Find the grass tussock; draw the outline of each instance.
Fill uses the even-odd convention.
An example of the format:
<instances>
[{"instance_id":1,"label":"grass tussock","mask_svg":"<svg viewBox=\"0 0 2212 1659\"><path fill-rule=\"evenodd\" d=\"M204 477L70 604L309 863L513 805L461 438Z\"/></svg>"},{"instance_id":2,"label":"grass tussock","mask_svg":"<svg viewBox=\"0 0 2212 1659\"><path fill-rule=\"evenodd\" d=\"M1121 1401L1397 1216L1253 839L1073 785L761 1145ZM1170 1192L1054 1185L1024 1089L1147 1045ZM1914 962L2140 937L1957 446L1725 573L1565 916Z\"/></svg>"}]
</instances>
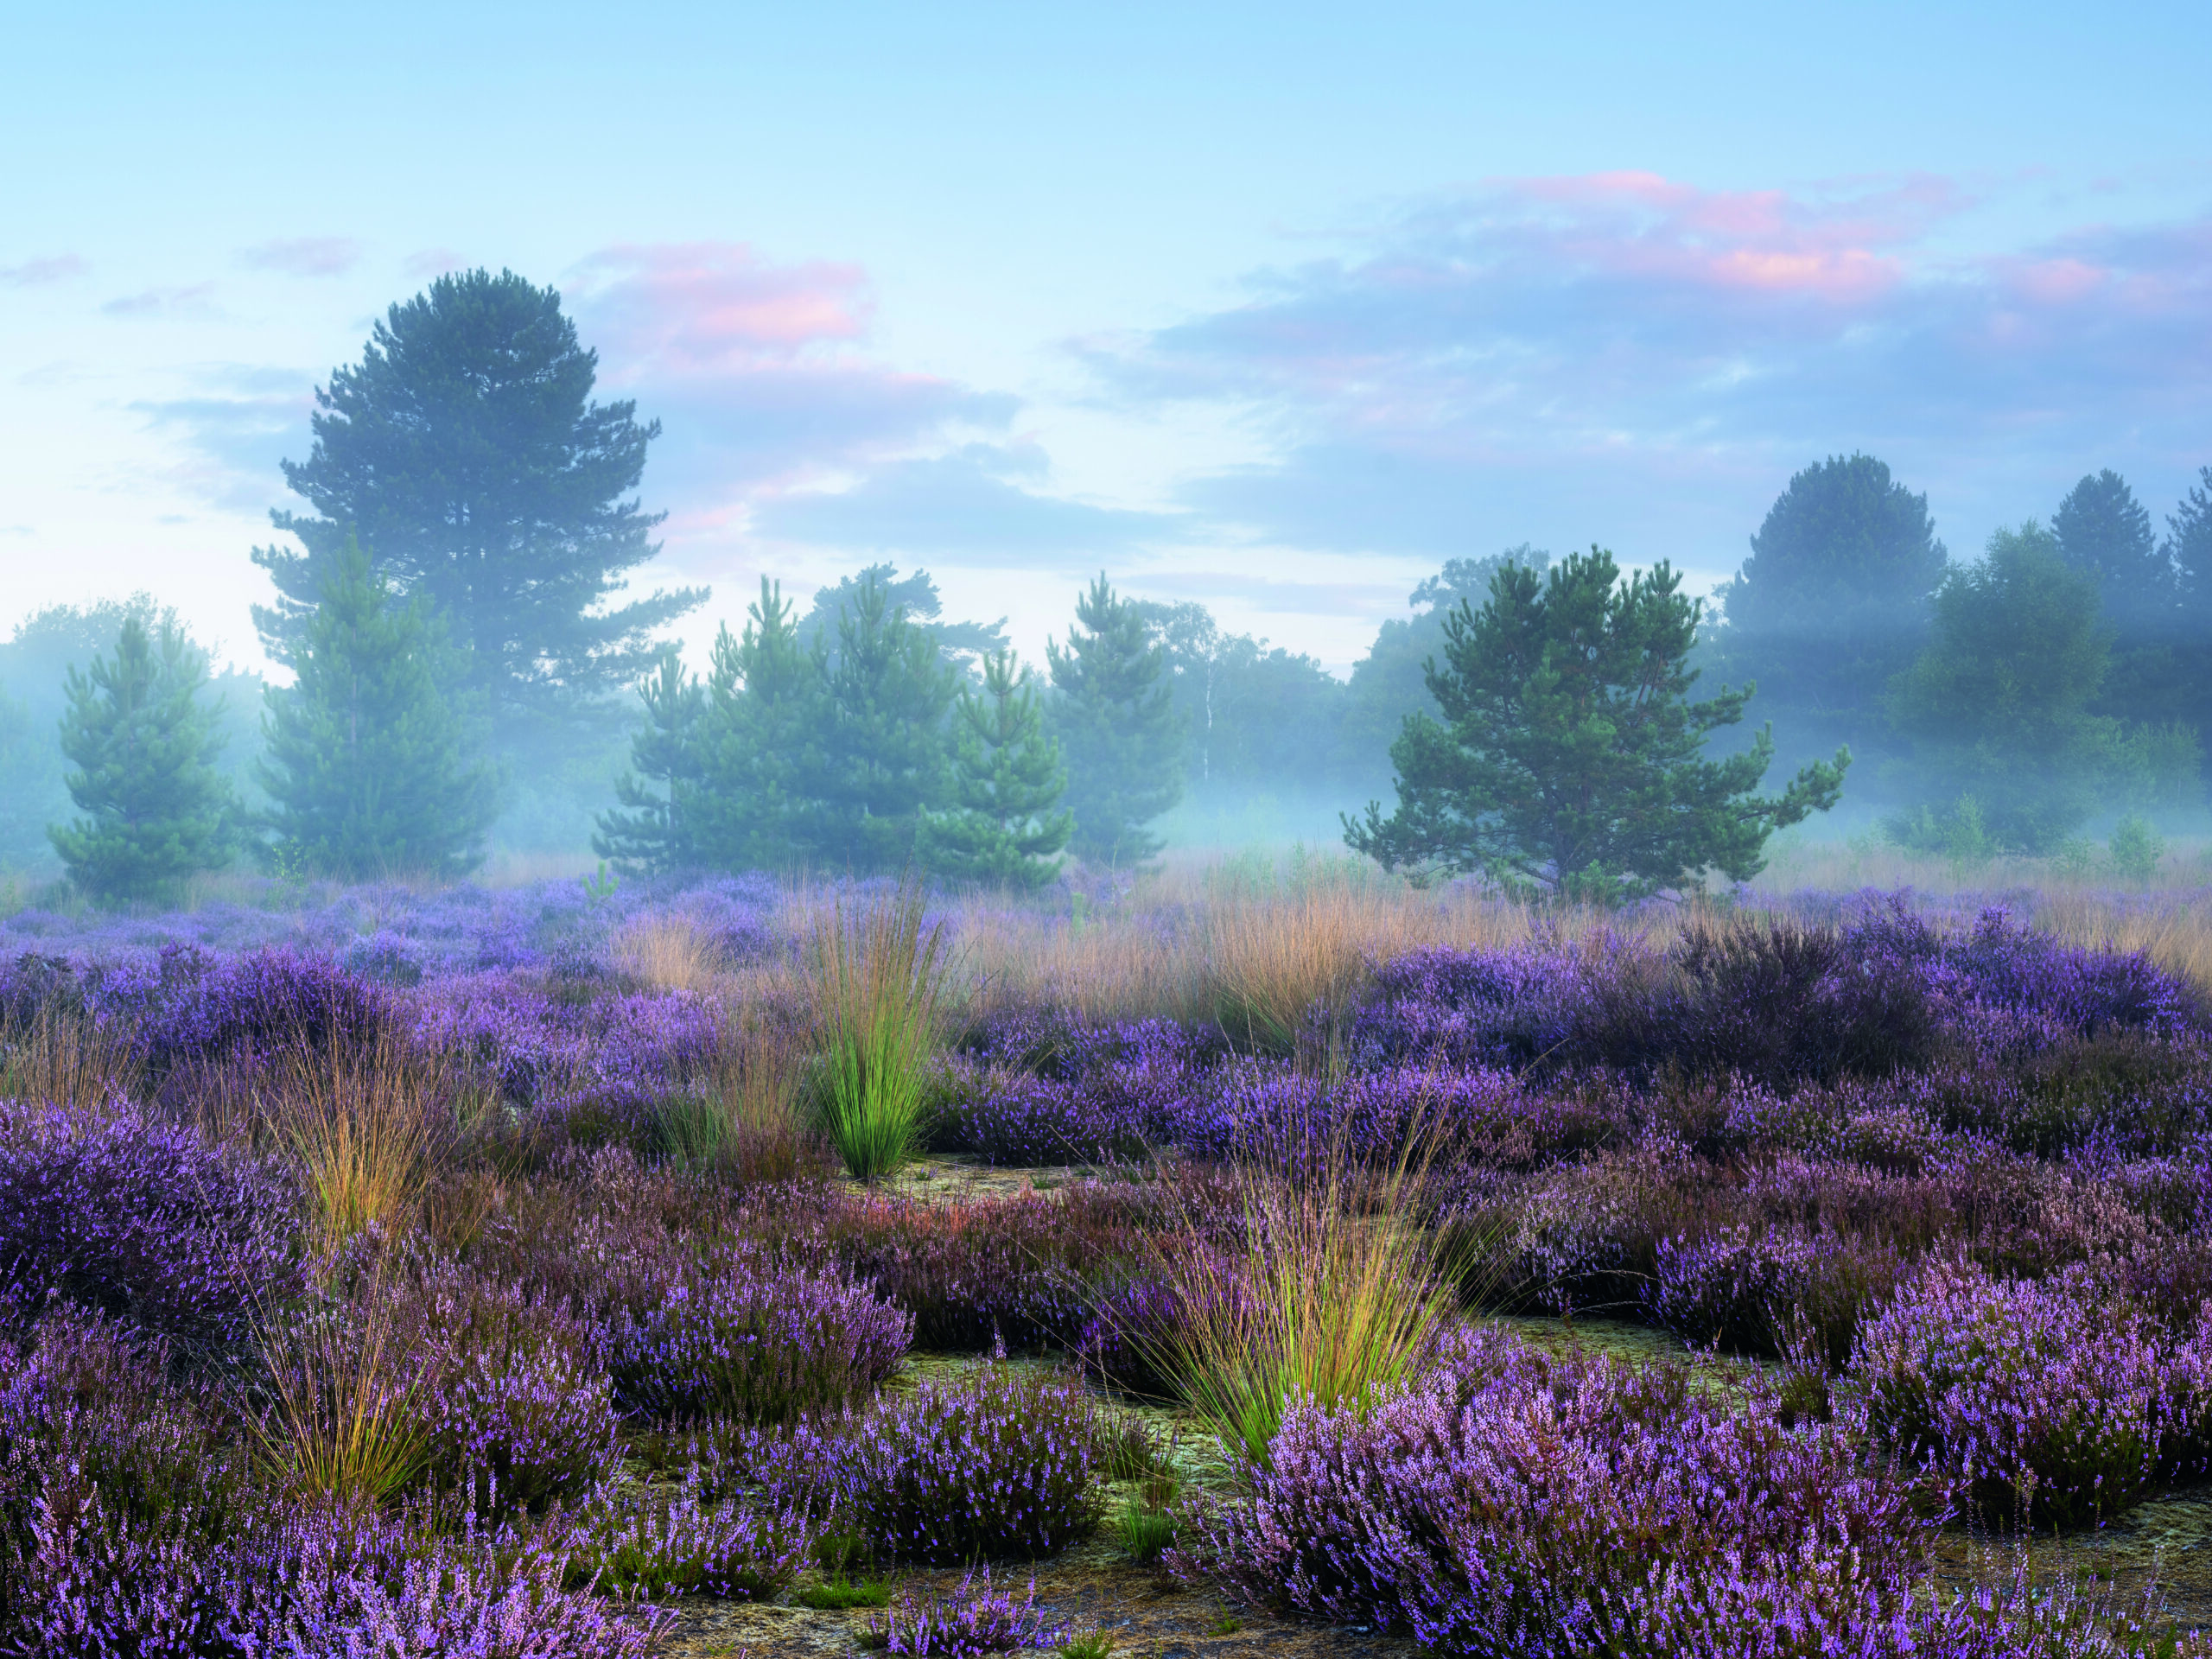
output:
<instances>
[{"instance_id":1,"label":"grass tussock","mask_svg":"<svg viewBox=\"0 0 2212 1659\"><path fill-rule=\"evenodd\" d=\"M104 1031L87 1018L43 1007L29 1018L0 1027L0 1098L87 1109L131 1094L140 1082L140 1070L124 1043L113 1033Z\"/></svg>"},{"instance_id":2,"label":"grass tussock","mask_svg":"<svg viewBox=\"0 0 2212 1659\"><path fill-rule=\"evenodd\" d=\"M722 1173L747 1181L785 1181L804 1173L820 1156L819 1145L801 1107L808 1058L804 1032L776 1005L743 1001L732 1005L711 1072L697 1087L679 1091L664 1103L656 1119L659 1146L680 1167Z\"/></svg>"},{"instance_id":3,"label":"grass tussock","mask_svg":"<svg viewBox=\"0 0 2212 1659\"><path fill-rule=\"evenodd\" d=\"M373 1294L264 1321L257 1344L264 1366L259 1402L245 1414L264 1465L273 1478L306 1497L326 1502L382 1505L396 1497L426 1468L429 1449L416 1396L421 1383L396 1330L389 1297Z\"/></svg>"},{"instance_id":4,"label":"grass tussock","mask_svg":"<svg viewBox=\"0 0 2212 1659\"><path fill-rule=\"evenodd\" d=\"M1395 1165L1383 1172L1359 1165L1339 1141L1316 1167L1290 1172L1282 1160L1257 1154L1234 1168L1238 1224L1230 1243L1192 1218L1156 1237L1154 1268L1175 1293L1181 1313L1170 1332L1130 1332L1233 1457L1252 1468L1263 1465L1288 1402L1306 1398L1358 1411L1412 1374L1428 1356L1454 1306L1444 1244L1416 1218L1427 1163L1415 1135Z\"/></svg>"},{"instance_id":5,"label":"grass tussock","mask_svg":"<svg viewBox=\"0 0 2212 1659\"><path fill-rule=\"evenodd\" d=\"M655 911L630 920L615 933L610 944L610 959L620 969L654 988L706 994L715 989L728 975L730 967L721 949L684 915Z\"/></svg>"},{"instance_id":6,"label":"grass tussock","mask_svg":"<svg viewBox=\"0 0 2212 1659\"><path fill-rule=\"evenodd\" d=\"M296 1157L304 1173L321 1243L332 1249L372 1228L391 1230L410 1217L428 1181L439 1139L437 1126L449 1090L435 1061L415 1052L400 1037L385 1032L366 1045L331 1044L319 1050L296 1046L277 1063L276 1077L260 1108L271 1137Z\"/></svg>"},{"instance_id":7,"label":"grass tussock","mask_svg":"<svg viewBox=\"0 0 2212 1659\"><path fill-rule=\"evenodd\" d=\"M925 890L911 879L893 893L853 912L840 904L812 936L813 990L821 1043L815 1078L816 1112L821 1127L852 1176L868 1181L899 1168L912 1154L921 1126L949 967L944 928L927 918Z\"/></svg>"}]
</instances>

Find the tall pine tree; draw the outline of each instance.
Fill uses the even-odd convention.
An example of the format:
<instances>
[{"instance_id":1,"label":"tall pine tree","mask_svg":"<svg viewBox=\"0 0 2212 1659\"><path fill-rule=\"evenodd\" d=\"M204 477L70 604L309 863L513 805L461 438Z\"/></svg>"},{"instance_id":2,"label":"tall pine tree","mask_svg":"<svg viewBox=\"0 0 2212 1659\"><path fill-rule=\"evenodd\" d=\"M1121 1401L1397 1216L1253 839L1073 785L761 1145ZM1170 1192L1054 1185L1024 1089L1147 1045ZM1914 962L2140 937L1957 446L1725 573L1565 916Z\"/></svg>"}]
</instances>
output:
<instances>
[{"instance_id":1,"label":"tall pine tree","mask_svg":"<svg viewBox=\"0 0 2212 1659\"><path fill-rule=\"evenodd\" d=\"M207 678L205 658L173 626L163 626L156 638L135 614L123 623L113 657L95 657L88 674L72 666L66 679L67 706L61 721L61 748L73 766L65 781L82 817L48 832L75 885L104 901L173 899L187 876L227 864L236 845L236 796L213 764L223 745L213 709L200 697Z\"/></svg>"},{"instance_id":2,"label":"tall pine tree","mask_svg":"<svg viewBox=\"0 0 2212 1659\"><path fill-rule=\"evenodd\" d=\"M266 755L256 774L274 804L267 817L276 836L271 853L299 868L355 879L403 874L456 877L481 861L483 834L493 814L499 779L490 765L464 760L463 726L441 685L444 630L419 594L401 601L350 537L325 571L320 601L294 651L295 685L268 691L264 723Z\"/></svg>"},{"instance_id":3,"label":"tall pine tree","mask_svg":"<svg viewBox=\"0 0 2212 1659\"><path fill-rule=\"evenodd\" d=\"M964 690L957 709L953 744L953 808L925 818L919 831L918 855L925 868L957 880L1020 889L1035 889L1053 879L1073 827L1072 813L1057 807L1068 783L1058 746L1044 730L1042 711L1030 671L1016 668L1013 652L1001 650L985 658L982 691Z\"/></svg>"},{"instance_id":4,"label":"tall pine tree","mask_svg":"<svg viewBox=\"0 0 2212 1659\"><path fill-rule=\"evenodd\" d=\"M725 626L718 635L700 732L701 780L690 813L691 833L703 863L730 869L783 868L823 853L823 811L805 792L821 772L826 694L819 666L800 643L794 607L765 576L741 636L733 639Z\"/></svg>"},{"instance_id":5,"label":"tall pine tree","mask_svg":"<svg viewBox=\"0 0 2212 1659\"><path fill-rule=\"evenodd\" d=\"M1177 804L1183 790L1182 728L1173 709L1166 657L1139 606L1118 597L1102 574L1078 601L1077 620L1065 648L1047 640L1050 678L1057 694L1049 708L1070 772L1067 804L1075 815L1072 849L1087 861L1110 864L1138 863L1158 851L1163 842L1142 827Z\"/></svg>"},{"instance_id":6,"label":"tall pine tree","mask_svg":"<svg viewBox=\"0 0 2212 1659\"><path fill-rule=\"evenodd\" d=\"M353 532L397 591L426 597L466 656L469 688L504 744L537 722L633 680L652 661L651 632L704 601L703 590L680 590L617 604L630 573L658 553L650 532L661 521L632 498L658 423L639 424L632 402L593 403L597 354L582 346L555 290L482 270L445 276L378 323L358 366L338 369L317 396L309 459L284 464L286 480L318 515L273 514L276 526L299 537L304 553L273 546L253 552L279 590L276 606L254 610L271 656L289 663L302 647L328 571Z\"/></svg>"}]
</instances>

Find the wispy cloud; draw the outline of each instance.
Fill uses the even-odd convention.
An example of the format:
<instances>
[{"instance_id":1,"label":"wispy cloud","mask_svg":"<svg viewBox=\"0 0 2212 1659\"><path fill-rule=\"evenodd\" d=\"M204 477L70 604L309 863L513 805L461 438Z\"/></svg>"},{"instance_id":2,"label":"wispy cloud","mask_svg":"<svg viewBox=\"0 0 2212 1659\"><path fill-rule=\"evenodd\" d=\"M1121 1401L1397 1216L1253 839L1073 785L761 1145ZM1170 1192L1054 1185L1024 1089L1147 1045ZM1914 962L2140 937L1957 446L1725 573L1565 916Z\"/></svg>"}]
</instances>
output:
<instances>
[{"instance_id":1,"label":"wispy cloud","mask_svg":"<svg viewBox=\"0 0 2212 1659\"><path fill-rule=\"evenodd\" d=\"M353 238L326 236L271 240L240 251L240 263L248 268L303 277L322 277L343 275L359 264L364 251L360 244Z\"/></svg>"},{"instance_id":2,"label":"wispy cloud","mask_svg":"<svg viewBox=\"0 0 2212 1659\"><path fill-rule=\"evenodd\" d=\"M402 260L402 269L409 276L418 279L433 277L446 272L461 269L466 263L461 255L440 246L416 251Z\"/></svg>"},{"instance_id":3,"label":"wispy cloud","mask_svg":"<svg viewBox=\"0 0 2212 1659\"><path fill-rule=\"evenodd\" d=\"M207 315L213 310L210 301L215 290L214 283L203 282L196 284L153 288L109 301L100 308L104 314L118 317L168 317Z\"/></svg>"},{"instance_id":4,"label":"wispy cloud","mask_svg":"<svg viewBox=\"0 0 2212 1659\"><path fill-rule=\"evenodd\" d=\"M0 266L0 284L14 287L32 287L61 283L85 276L90 271L90 264L81 257L72 252L54 256L32 258L14 265Z\"/></svg>"},{"instance_id":5,"label":"wispy cloud","mask_svg":"<svg viewBox=\"0 0 2212 1659\"><path fill-rule=\"evenodd\" d=\"M1833 450L1873 448L1969 512L2038 512L2090 464L2177 468L2212 427L2212 219L2136 230L2090 226L2039 246L1962 253L1974 199L1936 178L1797 193L1706 191L1647 174L1515 181L1411 205L1353 254L1254 276L1245 302L1155 332L1077 342L1114 402L1135 409L1186 399L1220 404L1265 436L1271 461L1190 481L1191 503L1255 533L1317 547L1447 550L1533 536L1561 543L1617 535L1677 556L1707 546L1722 569L1788 470Z\"/></svg>"},{"instance_id":6,"label":"wispy cloud","mask_svg":"<svg viewBox=\"0 0 2212 1659\"><path fill-rule=\"evenodd\" d=\"M188 396L135 403L130 407L153 428L177 441L179 459L168 473L171 480L208 505L257 514L287 499L279 461L305 458L313 397L312 378L303 372L244 365L215 365L197 371L194 389Z\"/></svg>"},{"instance_id":7,"label":"wispy cloud","mask_svg":"<svg viewBox=\"0 0 2212 1659\"><path fill-rule=\"evenodd\" d=\"M879 466L850 487L833 493L811 491L770 499L755 511L754 529L771 540L950 560L961 567L1087 572L1098 562L1180 534L1180 517L1106 507L1040 493L1016 480L1045 481L1046 460L1034 448L968 444L940 455L906 459Z\"/></svg>"}]
</instances>

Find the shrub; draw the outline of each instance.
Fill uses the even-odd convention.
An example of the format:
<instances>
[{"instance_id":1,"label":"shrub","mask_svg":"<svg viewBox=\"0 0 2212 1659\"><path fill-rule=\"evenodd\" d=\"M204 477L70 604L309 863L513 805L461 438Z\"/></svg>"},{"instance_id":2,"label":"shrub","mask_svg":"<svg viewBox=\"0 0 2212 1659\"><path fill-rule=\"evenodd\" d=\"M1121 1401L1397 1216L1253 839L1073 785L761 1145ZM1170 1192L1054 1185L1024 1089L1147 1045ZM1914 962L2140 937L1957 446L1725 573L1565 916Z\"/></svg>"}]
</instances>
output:
<instances>
[{"instance_id":1,"label":"shrub","mask_svg":"<svg viewBox=\"0 0 2212 1659\"><path fill-rule=\"evenodd\" d=\"M1448 1651L1485 1656L1619 1650L1624 1599L1675 1568L1747 1576L1858 1558L1866 1569L1917 1556L1922 1536L1906 1485L1866 1474L1847 1438L1830 1427L1785 1431L1765 1395L1729 1397L1694 1386L1682 1366L1631 1368L1605 1358L1550 1358L1494 1333L1463 1335L1429 1379L1362 1414L1309 1403L1293 1407L1244 1498L1185 1506L1184 1542L1168 1559L1181 1575L1215 1575L1243 1599L1333 1620L1375 1624Z\"/></svg>"},{"instance_id":2,"label":"shrub","mask_svg":"<svg viewBox=\"0 0 2212 1659\"><path fill-rule=\"evenodd\" d=\"M1785 1333L1796 1327L1807 1332L1827 1363L1839 1368L1848 1360L1862 1311L1886 1299L1900 1271L1895 1254L1867 1241L1786 1224L1738 1224L1722 1227L1700 1238L1673 1237L1657 1243L1654 1278L1645 1287L1644 1306L1656 1322L1693 1343L1764 1356L1780 1353Z\"/></svg>"},{"instance_id":3,"label":"shrub","mask_svg":"<svg viewBox=\"0 0 2212 1659\"><path fill-rule=\"evenodd\" d=\"M53 1295L91 1307L188 1345L226 1342L242 1337L255 1306L285 1294L297 1281L296 1237L299 1194L282 1166L210 1143L196 1132L161 1120L137 1106L118 1102L92 1111L0 1103L0 1281L22 1306L35 1307Z\"/></svg>"},{"instance_id":4,"label":"shrub","mask_svg":"<svg viewBox=\"0 0 2212 1659\"><path fill-rule=\"evenodd\" d=\"M1092 1406L1078 1385L1043 1372L988 1363L968 1376L948 1382L925 1381L908 1395L887 1401L854 1429L847 1456L849 1502L856 1520L877 1551L893 1559L947 1566L977 1560L1034 1559L1055 1553L1090 1533L1098 1517L1091 1477L1098 1439Z\"/></svg>"},{"instance_id":5,"label":"shrub","mask_svg":"<svg viewBox=\"0 0 2212 1659\"><path fill-rule=\"evenodd\" d=\"M334 1050L372 1048L394 1012L381 988L349 972L332 958L279 947L215 962L162 1001L137 1033L145 1063L158 1077L190 1063L206 1063L230 1056L270 1056L293 1046Z\"/></svg>"},{"instance_id":6,"label":"shrub","mask_svg":"<svg viewBox=\"0 0 2212 1659\"><path fill-rule=\"evenodd\" d=\"M495 1516L537 1508L590 1489L619 1459L616 1428L601 1331L585 1323L569 1306L460 1268L433 1268L426 1283L402 1293L413 1304L400 1311L412 1351L404 1360L424 1372L424 1385L411 1396L413 1412L423 1428L429 1472L442 1490L465 1491L480 1512Z\"/></svg>"},{"instance_id":7,"label":"shrub","mask_svg":"<svg viewBox=\"0 0 2212 1659\"><path fill-rule=\"evenodd\" d=\"M971 1573L950 1592L901 1599L870 1632L890 1654L938 1656L950 1659L1057 1645L1069 1637L1069 1628L1052 1623L1036 1605L1033 1580L1023 1599L994 1586L987 1567L978 1583Z\"/></svg>"},{"instance_id":8,"label":"shrub","mask_svg":"<svg viewBox=\"0 0 2212 1659\"><path fill-rule=\"evenodd\" d=\"M2109 1520L2137 1502L2157 1471L2166 1382L2161 1354L2139 1316L2092 1294L2080 1277L2056 1285L1999 1279L1971 1264L1938 1260L1863 1326L1851 1367L1864 1393L1867 1426L1873 1437L1908 1460L1929 1459L1991 1515L2069 1526Z\"/></svg>"},{"instance_id":9,"label":"shrub","mask_svg":"<svg viewBox=\"0 0 2212 1659\"><path fill-rule=\"evenodd\" d=\"M817 1273L777 1266L758 1249L733 1245L669 1276L657 1301L641 1312L622 1311L613 1328L611 1365L618 1402L628 1409L686 1421L727 1416L756 1422L779 1422L860 1403L899 1365L912 1337L913 1319L880 1300L871 1287L834 1271Z\"/></svg>"},{"instance_id":10,"label":"shrub","mask_svg":"<svg viewBox=\"0 0 2212 1659\"><path fill-rule=\"evenodd\" d=\"M631 1600L650 1600L675 1595L703 1594L737 1601L774 1596L792 1583L810 1556L813 1542L804 1514L788 1508L767 1510L754 1503L705 1501L695 1479L671 1497L644 1493L627 1502L604 1499L588 1507L577 1522L569 1581Z\"/></svg>"}]
</instances>

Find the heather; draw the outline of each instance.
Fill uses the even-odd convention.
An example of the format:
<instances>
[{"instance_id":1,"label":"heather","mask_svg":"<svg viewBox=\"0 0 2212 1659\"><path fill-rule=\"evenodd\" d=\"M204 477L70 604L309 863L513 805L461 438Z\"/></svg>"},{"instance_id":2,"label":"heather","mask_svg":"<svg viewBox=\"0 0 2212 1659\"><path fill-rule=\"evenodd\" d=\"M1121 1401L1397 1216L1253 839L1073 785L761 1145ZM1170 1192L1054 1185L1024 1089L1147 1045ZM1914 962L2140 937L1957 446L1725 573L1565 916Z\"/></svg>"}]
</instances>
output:
<instances>
[{"instance_id":1,"label":"heather","mask_svg":"<svg viewBox=\"0 0 2212 1659\"><path fill-rule=\"evenodd\" d=\"M1330 874L1267 883L1084 879L1011 901L870 882L558 883L506 891L303 887L282 904L88 921L18 913L0 991L0 1651L646 1653L675 1608L801 1598L821 1570L890 1579L881 1634L900 1652L978 1652L1058 1638L1071 1621L988 1576L908 1591L901 1573L1052 1560L1103 1529L1134 1575L1152 1560L1266 1615L1371 1626L1449 1653L2121 1652L2164 1615L2090 1583L1936 1573L1948 1540L2093 1539L2212 1474L2212 1015L2180 958L2038 923L2036 904L1740 894L1733 909L1528 912L1457 886L1416 892ZM1673 1358L1606 1357L1577 1337L1642 1325Z\"/></svg>"}]
</instances>

